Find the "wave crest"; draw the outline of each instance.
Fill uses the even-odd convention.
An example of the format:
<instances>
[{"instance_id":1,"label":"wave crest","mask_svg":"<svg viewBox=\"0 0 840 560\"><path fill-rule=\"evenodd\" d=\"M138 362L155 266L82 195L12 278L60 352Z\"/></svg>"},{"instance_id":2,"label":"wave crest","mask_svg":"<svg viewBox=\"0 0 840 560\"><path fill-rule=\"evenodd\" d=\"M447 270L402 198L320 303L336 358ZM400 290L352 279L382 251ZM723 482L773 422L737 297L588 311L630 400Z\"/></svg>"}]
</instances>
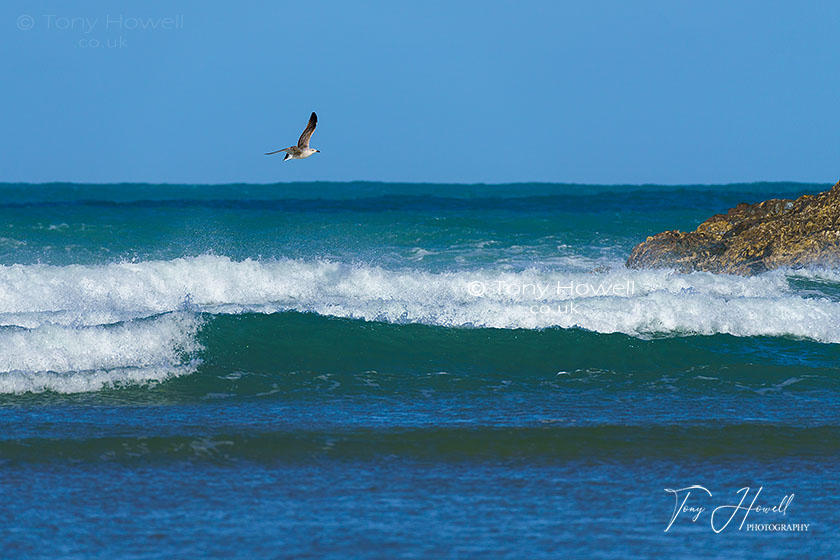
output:
<instances>
[{"instance_id":1,"label":"wave crest","mask_svg":"<svg viewBox=\"0 0 840 560\"><path fill-rule=\"evenodd\" d=\"M677 274L670 271L628 270L622 267L596 274L532 269L518 272L486 270L433 273L407 269L393 271L377 267L320 261L233 261L223 256L211 256L95 266L16 265L0 268L0 325L35 328L48 323L69 326L101 325L179 311L218 314L249 312L269 313L285 311L313 312L323 315L397 323L413 322L448 327L538 328L577 327L604 333L620 332L631 335L678 334L788 335L840 343L840 304L829 297L792 288L788 277L802 274L777 271L749 278L705 273Z\"/></svg>"},{"instance_id":2,"label":"wave crest","mask_svg":"<svg viewBox=\"0 0 840 560\"><path fill-rule=\"evenodd\" d=\"M581 328L600 333L621 333L637 337L726 334L738 336L793 336L826 343L840 343L840 306L834 272L776 271L749 278L705 273L680 274L659 270L629 270L621 266L598 274L552 270L477 270L434 273L408 269L395 270L323 261L233 261L227 257L207 255L193 258L88 266L15 265L0 268L0 391L39 390L84 390L125 381L154 380L183 370L200 347L196 341L201 314L270 313L290 311L389 323L418 323L435 326L514 329ZM820 280L802 288L795 283L813 278ZM73 372L88 372L85 378L72 379Z\"/></svg>"}]
</instances>

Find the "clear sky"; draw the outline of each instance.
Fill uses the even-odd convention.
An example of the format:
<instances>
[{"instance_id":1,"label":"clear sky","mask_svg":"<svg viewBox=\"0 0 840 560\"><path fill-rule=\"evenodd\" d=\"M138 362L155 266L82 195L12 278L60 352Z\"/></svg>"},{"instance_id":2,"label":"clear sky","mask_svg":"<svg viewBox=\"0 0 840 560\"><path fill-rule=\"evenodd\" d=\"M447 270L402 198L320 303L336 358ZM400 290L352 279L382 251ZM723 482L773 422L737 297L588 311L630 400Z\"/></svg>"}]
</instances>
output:
<instances>
[{"instance_id":1,"label":"clear sky","mask_svg":"<svg viewBox=\"0 0 840 560\"><path fill-rule=\"evenodd\" d=\"M483 1L260 1L29 2L4 0L0 6L0 181L153 182L196 183L358 180L441 182L713 183L766 180L833 182L840 178L840 2L696 1L629 2ZM262 153L295 143L313 109L321 119L311 145L323 151L307 160L283 163Z\"/></svg>"}]
</instances>

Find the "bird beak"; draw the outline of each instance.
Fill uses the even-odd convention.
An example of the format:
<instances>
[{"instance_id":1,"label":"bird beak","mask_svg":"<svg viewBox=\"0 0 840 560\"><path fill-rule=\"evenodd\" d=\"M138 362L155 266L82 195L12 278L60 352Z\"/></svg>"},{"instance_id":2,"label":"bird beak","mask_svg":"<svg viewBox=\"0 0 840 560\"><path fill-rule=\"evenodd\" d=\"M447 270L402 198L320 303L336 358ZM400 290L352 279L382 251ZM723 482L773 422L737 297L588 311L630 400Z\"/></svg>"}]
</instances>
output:
<instances>
[{"instance_id":1,"label":"bird beak","mask_svg":"<svg viewBox=\"0 0 840 560\"><path fill-rule=\"evenodd\" d=\"M316 153L320 153L320 150L316 150Z\"/></svg>"}]
</instances>

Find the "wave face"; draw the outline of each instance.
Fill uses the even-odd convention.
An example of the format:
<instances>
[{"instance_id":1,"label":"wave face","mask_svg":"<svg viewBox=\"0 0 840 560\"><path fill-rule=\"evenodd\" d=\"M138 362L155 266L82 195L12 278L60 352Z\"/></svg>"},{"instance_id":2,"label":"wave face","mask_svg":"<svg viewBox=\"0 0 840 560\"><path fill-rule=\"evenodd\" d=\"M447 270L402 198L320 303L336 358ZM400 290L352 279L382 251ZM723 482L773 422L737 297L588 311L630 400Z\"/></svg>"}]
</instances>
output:
<instances>
[{"instance_id":1,"label":"wave face","mask_svg":"<svg viewBox=\"0 0 840 560\"><path fill-rule=\"evenodd\" d=\"M830 270L776 271L749 278L705 273L679 274L668 271L630 271L617 262L609 271L584 273L531 268L514 272L497 268L450 272L431 272L409 268L394 270L362 264L351 265L321 260L238 261L222 256L208 255L170 260L100 265L17 265L0 267L0 392L37 391L82 392L128 383L154 382L196 371L204 349L199 336L208 318L224 315L298 313L396 325L417 324L447 329L577 329L604 334L618 333L641 339L728 334L737 337L788 337L832 344L840 342L840 275Z\"/></svg>"}]
</instances>

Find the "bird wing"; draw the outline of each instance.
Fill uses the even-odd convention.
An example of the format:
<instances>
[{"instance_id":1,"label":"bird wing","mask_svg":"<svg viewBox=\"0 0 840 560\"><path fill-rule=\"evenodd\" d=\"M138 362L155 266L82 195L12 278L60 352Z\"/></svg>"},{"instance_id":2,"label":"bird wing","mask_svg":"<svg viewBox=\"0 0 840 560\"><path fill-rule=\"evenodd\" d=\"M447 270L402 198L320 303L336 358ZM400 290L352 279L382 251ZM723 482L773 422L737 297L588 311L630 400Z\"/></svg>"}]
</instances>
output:
<instances>
[{"instance_id":1,"label":"bird wing","mask_svg":"<svg viewBox=\"0 0 840 560\"><path fill-rule=\"evenodd\" d=\"M308 148L309 146L310 139L315 130L317 123L317 116L315 112L312 112L311 116L305 129L301 135L299 139L297 144L299 148Z\"/></svg>"}]
</instances>

